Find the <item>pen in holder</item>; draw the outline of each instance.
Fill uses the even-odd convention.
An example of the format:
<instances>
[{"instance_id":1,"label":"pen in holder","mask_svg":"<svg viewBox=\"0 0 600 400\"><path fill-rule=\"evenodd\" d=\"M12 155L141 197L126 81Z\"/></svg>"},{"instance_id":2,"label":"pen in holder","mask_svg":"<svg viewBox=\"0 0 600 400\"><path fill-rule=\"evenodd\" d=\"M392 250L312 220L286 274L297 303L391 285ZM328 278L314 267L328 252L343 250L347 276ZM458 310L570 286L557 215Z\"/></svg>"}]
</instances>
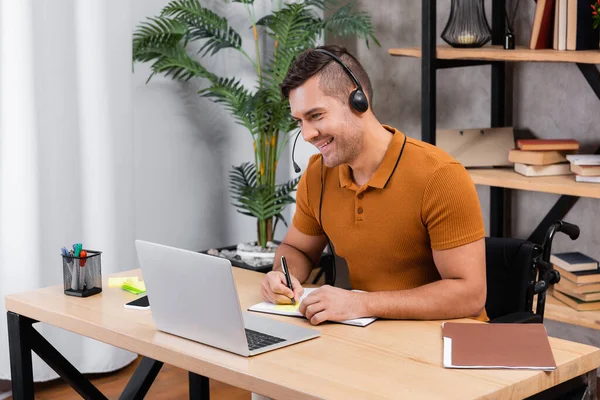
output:
<instances>
[{"instance_id":1,"label":"pen in holder","mask_svg":"<svg viewBox=\"0 0 600 400\"><path fill-rule=\"evenodd\" d=\"M63 268L64 294L80 297L86 297L102 292L101 262L101 252L89 250L82 250L79 257L68 255L62 255L63 263Z\"/></svg>"}]
</instances>

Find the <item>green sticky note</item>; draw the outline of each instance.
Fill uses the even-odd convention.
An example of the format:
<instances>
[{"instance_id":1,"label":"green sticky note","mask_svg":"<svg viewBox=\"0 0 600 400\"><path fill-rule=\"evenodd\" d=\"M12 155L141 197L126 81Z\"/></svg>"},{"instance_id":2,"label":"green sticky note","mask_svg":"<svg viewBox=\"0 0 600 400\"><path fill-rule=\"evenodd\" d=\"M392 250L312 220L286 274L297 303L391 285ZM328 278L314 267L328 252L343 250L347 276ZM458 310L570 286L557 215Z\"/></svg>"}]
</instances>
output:
<instances>
[{"instance_id":1,"label":"green sticky note","mask_svg":"<svg viewBox=\"0 0 600 400\"><path fill-rule=\"evenodd\" d=\"M129 281L122 285L122 289L134 294L141 294L146 292L146 289L145 284L143 281L133 282Z\"/></svg>"}]
</instances>

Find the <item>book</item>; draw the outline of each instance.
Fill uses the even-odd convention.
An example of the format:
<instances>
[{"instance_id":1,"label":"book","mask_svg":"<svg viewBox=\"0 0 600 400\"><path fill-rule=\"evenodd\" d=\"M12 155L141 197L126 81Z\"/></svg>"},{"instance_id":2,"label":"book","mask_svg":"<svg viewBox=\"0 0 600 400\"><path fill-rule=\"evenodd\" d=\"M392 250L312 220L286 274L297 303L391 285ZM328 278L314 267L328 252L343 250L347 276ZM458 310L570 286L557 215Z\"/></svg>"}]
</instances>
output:
<instances>
[{"instance_id":1,"label":"book","mask_svg":"<svg viewBox=\"0 0 600 400\"><path fill-rule=\"evenodd\" d=\"M591 166L600 165L600 154L569 154L565 157L570 163L576 165Z\"/></svg>"},{"instance_id":2,"label":"book","mask_svg":"<svg viewBox=\"0 0 600 400\"><path fill-rule=\"evenodd\" d=\"M443 364L445 368L476 368L552 370L556 369L556 365L549 342L546 330L543 324L497 323L492 324L445 322L442 325L443 347Z\"/></svg>"},{"instance_id":3,"label":"book","mask_svg":"<svg viewBox=\"0 0 600 400\"><path fill-rule=\"evenodd\" d=\"M515 172L528 177L543 176L570 175L573 173L570 170L569 163L556 164L546 165L528 165L519 163L515 163L514 168Z\"/></svg>"},{"instance_id":4,"label":"book","mask_svg":"<svg viewBox=\"0 0 600 400\"><path fill-rule=\"evenodd\" d=\"M599 46L600 35L598 30L593 30L593 16L591 10L591 5L595 4L597 0L567 0L567 33L566 50L597 50Z\"/></svg>"},{"instance_id":5,"label":"book","mask_svg":"<svg viewBox=\"0 0 600 400\"><path fill-rule=\"evenodd\" d=\"M568 279L563 277L559 282L554 285L556 287L560 287L562 292L582 294L600 292L600 282L594 283L575 283Z\"/></svg>"},{"instance_id":6,"label":"book","mask_svg":"<svg viewBox=\"0 0 600 400\"><path fill-rule=\"evenodd\" d=\"M560 2L559 0L555 0L554 10L553 39L553 44L552 48L555 50L558 50L558 42L559 24L558 26L559 20L560 6Z\"/></svg>"},{"instance_id":7,"label":"book","mask_svg":"<svg viewBox=\"0 0 600 400\"><path fill-rule=\"evenodd\" d=\"M550 258L550 262L554 265L559 267L564 270L572 272L581 271L594 270L598 270L598 261L586 255L579 252L568 252L566 253L557 253L551 254Z\"/></svg>"},{"instance_id":8,"label":"book","mask_svg":"<svg viewBox=\"0 0 600 400\"><path fill-rule=\"evenodd\" d=\"M600 310L600 301L594 301L586 302L570 296L564 293L554 290L552 291L553 296L567 305L579 311L589 311Z\"/></svg>"},{"instance_id":9,"label":"book","mask_svg":"<svg viewBox=\"0 0 600 400\"><path fill-rule=\"evenodd\" d=\"M579 144L577 140L571 139L516 139L517 148L521 150L541 151L544 150L579 150Z\"/></svg>"},{"instance_id":10,"label":"book","mask_svg":"<svg viewBox=\"0 0 600 400\"><path fill-rule=\"evenodd\" d=\"M514 149L509 151L509 161L513 163L518 163L532 165L547 165L559 163L567 161L566 156L564 152L556 151L526 151Z\"/></svg>"},{"instance_id":11,"label":"book","mask_svg":"<svg viewBox=\"0 0 600 400\"><path fill-rule=\"evenodd\" d=\"M596 183L600 183L600 176L585 176L575 175L575 178L576 182Z\"/></svg>"},{"instance_id":12,"label":"book","mask_svg":"<svg viewBox=\"0 0 600 400\"><path fill-rule=\"evenodd\" d=\"M301 298L297 301L295 305L279 305L268 302L262 302L252 306L247 310L251 311L267 313L287 316L300 317L305 318L298 310L301 303L309 294L318 289L319 288L305 288L304 292ZM373 317L363 317L340 322L344 324L363 327L368 325L378 318Z\"/></svg>"},{"instance_id":13,"label":"book","mask_svg":"<svg viewBox=\"0 0 600 400\"><path fill-rule=\"evenodd\" d=\"M573 272L565 270L555 265L554 264L554 268L560 273L561 277L577 284L600 283L600 269L595 270L579 271L575 271Z\"/></svg>"},{"instance_id":14,"label":"book","mask_svg":"<svg viewBox=\"0 0 600 400\"><path fill-rule=\"evenodd\" d=\"M554 286L554 290L562 293L569 296L580 300L584 302L600 301L600 292L582 293L572 292L563 286L558 286L556 283Z\"/></svg>"},{"instance_id":15,"label":"book","mask_svg":"<svg viewBox=\"0 0 600 400\"><path fill-rule=\"evenodd\" d=\"M567 34L567 11L568 13L567 4L567 0L556 0L559 4L559 10L557 20L558 18L558 33L557 37L558 41L558 45L557 50L566 50Z\"/></svg>"},{"instance_id":16,"label":"book","mask_svg":"<svg viewBox=\"0 0 600 400\"><path fill-rule=\"evenodd\" d=\"M553 29L555 6L555 0L538 0L536 5L534 18L530 40L530 49L541 49L552 48L552 42L554 27Z\"/></svg>"},{"instance_id":17,"label":"book","mask_svg":"<svg viewBox=\"0 0 600 400\"><path fill-rule=\"evenodd\" d=\"M574 173L580 176L585 176L589 177L590 176L594 177L596 176L600 176L600 165L582 165L570 164L570 170Z\"/></svg>"}]
</instances>

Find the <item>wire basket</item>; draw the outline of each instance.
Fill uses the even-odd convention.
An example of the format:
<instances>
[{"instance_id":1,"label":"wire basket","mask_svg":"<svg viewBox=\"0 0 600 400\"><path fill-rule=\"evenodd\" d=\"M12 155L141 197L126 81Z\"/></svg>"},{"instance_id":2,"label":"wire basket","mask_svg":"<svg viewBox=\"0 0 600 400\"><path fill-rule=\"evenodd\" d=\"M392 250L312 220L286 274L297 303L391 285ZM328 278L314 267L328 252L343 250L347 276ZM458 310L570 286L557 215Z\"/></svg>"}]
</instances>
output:
<instances>
[{"instance_id":1,"label":"wire basket","mask_svg":"<svg viewBox=\"0 0 600 400\"><path fill-rule=\"evenodd\" d=\"M89 250L85 250L88 255L84 257L66 256L62 255L63 261L63 268L64 294L80 297L87 297L102 292L101 259L101 252Z\"/></svg>"}]
</instances>

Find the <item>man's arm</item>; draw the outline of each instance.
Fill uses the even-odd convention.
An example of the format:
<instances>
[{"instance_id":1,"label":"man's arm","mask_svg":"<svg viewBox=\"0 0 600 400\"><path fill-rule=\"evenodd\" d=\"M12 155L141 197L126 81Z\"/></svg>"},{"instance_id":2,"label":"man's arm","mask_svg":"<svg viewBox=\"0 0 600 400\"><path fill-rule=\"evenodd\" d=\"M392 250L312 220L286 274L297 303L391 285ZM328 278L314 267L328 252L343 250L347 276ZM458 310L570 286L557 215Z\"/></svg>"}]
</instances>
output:
<instances>
[{"instance_id":1,"label":"man's arm","mask_svg":"<svg viewBox=\"0 0 600 400\"><path fill-rule=\"evenodd\" d=\"M433 252L434 261L442 279L438 281L409 290L388 291L365 293L349 291L329 286L325 286L309 295L301 304L299 311L315 325L327 320L336 321L372 316L391 319L450 319L480 315L485 305L486 297L485 243L484 238L472 243L447 250Z\"/></svg>"},{"instance_id":2,"label":"man's arm","mask_svg":"<svg viewBox=\"0 0 600 400\"><path fill-rule=\"evenodd\" d=\"M295 277L302 283L304 283L312 270L319 260L327 242L325 236L312 236L304 234L291 224L281 244L277 249L273 267L273 271L281 271L281 256L285 256L291 275Z\"/></svg>"},{"instance_id":3,"label":"man's arm","mask_svg":"<svg viewBox=\"0 0 600 400\"><path fill-rule=\"evenodd\" d=\"M484 238L478 241L451 249L433 252L434 261L442 279L438 281L413 289L400 291L375 292L366 294L362 302L365 309L363 314L384 318L403 319L446 319L464 317L474 317L480 315L484 308L486 299L486 277L485 244Z\"/></svg>"},{"instance_id":4,"label":"man's arm","mask_svg":"<svg viewBox=\"0 0 600 400\"><path fill-rule=\"evenodd\" d=\"M310 273L318 261L326 242L325 236L312 236L301 233L292 223L281 245L277 249L274 262L273 271L266 274L261 283L261 295L264 300L277 304L290 304L292 298L299 299L303 293L302 283L306 281ZM290 274L293 291L286 286L286 280L281 268L281 256L285 256Z\"/></svg>"}]
</instances>

